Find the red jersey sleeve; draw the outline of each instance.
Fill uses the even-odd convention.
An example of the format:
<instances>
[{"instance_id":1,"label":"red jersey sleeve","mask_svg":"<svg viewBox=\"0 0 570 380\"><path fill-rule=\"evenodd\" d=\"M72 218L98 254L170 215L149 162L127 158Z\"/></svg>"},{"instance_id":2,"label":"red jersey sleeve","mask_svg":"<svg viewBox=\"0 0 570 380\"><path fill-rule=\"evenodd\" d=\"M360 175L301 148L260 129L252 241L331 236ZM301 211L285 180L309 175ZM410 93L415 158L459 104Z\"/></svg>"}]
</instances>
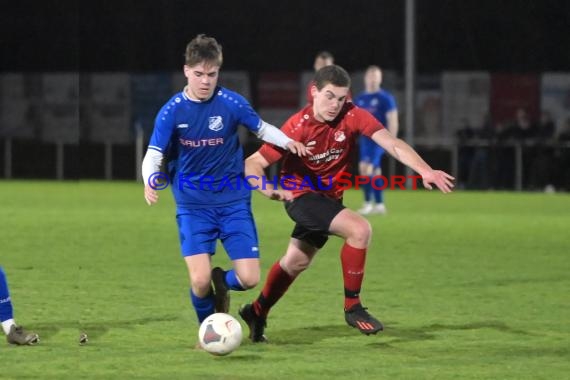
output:
<instances>
[{"instance_id":1,"label":"red jersey sleeve","mask_svg":"<svg viewBox=\"0 0 570 380\"><path fill-rule=\"evenodd\" d=\"M278 161L289 152L272 144L264 143L258 151L270 164ZM296 141L301 141L301 128L298 127L297 122L300 117L299 113L291 117L285 122L281 128L281 131L286 135Z\"/></svg>"},{"instance_id":2,"label":"red jersey sleeve","mask_svg":"<svg viewBox=\"0 0 570 380\"><path fill-rule=\"evenodd\" d=\"M355 129L359 131L363 135L370 137L377 131L385 128L380 121L377 120L372 114L365 110L356 106L350 111L354 114Z\"/></svg>"}]
</instances>

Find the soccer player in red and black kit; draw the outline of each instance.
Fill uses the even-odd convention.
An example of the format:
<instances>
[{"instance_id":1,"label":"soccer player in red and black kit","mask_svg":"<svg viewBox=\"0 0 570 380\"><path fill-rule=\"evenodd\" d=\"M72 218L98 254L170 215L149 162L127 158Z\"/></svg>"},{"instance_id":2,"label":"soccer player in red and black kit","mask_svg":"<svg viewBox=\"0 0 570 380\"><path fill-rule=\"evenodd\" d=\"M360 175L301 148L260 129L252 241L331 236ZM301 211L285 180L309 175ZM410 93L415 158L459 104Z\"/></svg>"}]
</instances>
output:
<instances>
[{"instance_id":1,"label":"soccer player in red and black kit","mask_svg":"<svg viewBox=\"0 0 570 380\"><path fill-rule=\"evenodd\" d=\"M453 189L453 177L442 171L433 169L406 143L390 134L379 121L367 111L347 102L351 78L344 69L336 65L322 67L316 74L312 90L313 102L291 117L281 129L285 134L312 149L310 156L298 157L270 144L265 144L246 160L245 172L252 186L271 199L285 201L286 212L296 223L285 255L271 267L261 293L253 303L244 305L238 312L250 328L250 338L254 343L267 341L264 333L267 315L272 306L280 299L297 276L309 266L314 256L325 245L329 235L337 235L345 240L340 254L343 276L345 297L344 308L346 323L366 334L374 334L383 329L382 323L367 312L361 303L359 296L363 279L365 259L372 233L369 222L357 213L343 206L342 197L345 185L334 179L347 170L351 162L351 153L356 147L357 137L361 134L369 137L402 163L410 167L421 175L425 188L432 189L432 184L446 194ZM268 188L262 180L264 169L282 159L281 181L283 189ZM307 178L333 179L327 186L307 186Z\"/></svg>"}]
</instances>

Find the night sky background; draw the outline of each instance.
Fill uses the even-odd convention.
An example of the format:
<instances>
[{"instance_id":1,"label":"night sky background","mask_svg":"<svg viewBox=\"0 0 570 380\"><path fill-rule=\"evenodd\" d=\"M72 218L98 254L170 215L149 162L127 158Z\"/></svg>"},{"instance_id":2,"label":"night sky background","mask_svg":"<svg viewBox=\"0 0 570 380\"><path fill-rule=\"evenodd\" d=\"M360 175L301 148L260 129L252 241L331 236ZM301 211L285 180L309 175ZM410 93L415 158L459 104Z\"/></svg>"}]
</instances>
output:
<instances>
[{"instance_id":1,"label":"night sky background","mask_svg":"<svg viewBox=\"0 0 570 380\"><path fill-rule=\"evenodd\" d=\"M224 48L225 69L247 70L251 72L310 70L315 52L325 49L334 53L337 62L349 70L361 69L374 62L387 69L402 71L404 66L404 0L303 1L217 0L199 1L183 0L19 1L2 1L0 16L1 54L0 71L127 71L138 72L180 69L183 63L182 55L187 42L200 32L215 36ZM500 72L570 71L570 1L560 0L416 0L417 69L421 74L445 70L482 70Z\"/></svg>"}]
</instances>

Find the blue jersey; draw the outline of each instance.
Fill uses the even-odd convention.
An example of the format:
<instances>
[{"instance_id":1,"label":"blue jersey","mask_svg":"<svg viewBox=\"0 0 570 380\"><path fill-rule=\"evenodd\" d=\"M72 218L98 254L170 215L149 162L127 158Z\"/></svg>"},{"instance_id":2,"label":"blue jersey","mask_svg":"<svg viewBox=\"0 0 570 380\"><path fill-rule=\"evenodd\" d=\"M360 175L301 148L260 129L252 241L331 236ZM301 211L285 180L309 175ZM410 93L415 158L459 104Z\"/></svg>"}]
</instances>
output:
<instances>
[{"instance_id":1,"label":"blue jersey","mask_svg":"<svg viewBox=\"0 0 570 380\"><path fill-rule=\"evenodd\" d=\"M397 109L394 97L388 92L382 89L373 93L362 93L355 98L354 103L359 107L365 109L373 115L387 128L387 119L386 114L389 112Z\"/></svg>"},{"instance_id":2,"label":"blue jersey","mask_svg":"<svg viewBox=\"0 0 570 380\"><path fill-rule=\"evenodd\" d=\"M388 92L382 89L372 93L361 93L355 98L354 102L358 107L366 109L368 111L387 128L387 113L397 109L394 97ZM378 145L368 137L362 135L359 139L359 151L360 161L365 161L371 163L376 167L379 167L382 156L384 152L383 148Z\"/></svg>"},{"instance_id":3,"label":"blue jersey","mask_svg":"<svg viewBox=\"0 0 570 380\"><path fill-rule=\"evenodd\" d=\"M230 205L250 200L251 192L244 179L244 158L237 131L239 125L243 125L256 134L260 130L261 122L260 118L244 97L223 87L217 87L209 100L202 102L193 101L182 92L175 95L163 106L156 117L154 130L149 143L149 148L163 153L166 161L172 189L177 206L185 208L204 208Z\"/></svg>"}]
</instances>

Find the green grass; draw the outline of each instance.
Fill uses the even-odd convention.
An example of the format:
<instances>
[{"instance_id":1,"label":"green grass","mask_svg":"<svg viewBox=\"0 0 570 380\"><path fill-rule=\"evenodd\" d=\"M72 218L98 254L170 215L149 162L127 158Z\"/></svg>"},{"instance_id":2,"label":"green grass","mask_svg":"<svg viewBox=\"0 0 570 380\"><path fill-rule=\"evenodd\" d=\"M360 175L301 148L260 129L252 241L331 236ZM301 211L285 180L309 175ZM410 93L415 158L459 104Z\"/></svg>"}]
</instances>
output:
<instances>
[{"instance_id":1,"label":"green grass","mask_svg":"<svg viewBox=\"0 0 570 380\"><path fill-rule=\"evenodd\" d=\"M0 343L0 378L5 379L299 379L555 379L570 378L570 196L521 193L481 193L393 192L387 193L388 217L370 217L374 230L362 295L363 303L386 323L385 333L367 337L346 326L342 313L343 291L339 259L340 239L332 238L316 259L312 267L300 277L270 315L267 333L272 343L258 346L245 341L237 351L221 359L193 349L198 325L189 302L186 268L179 254L171 193L163 192L158 206L147 207L142 197L142 186L132 183L108 182L57 183L53 182L0 182L0 261L8 275L17 321L40 333L42 341L38 347L13 347ZM255 196L254 209L260 237L263 278L271 264L284 252L292 225L280 204ZM237 305L252 300L262 287L243 293L232 293L232 314L237 315ZM355 209L361 204L361 193L348 191L345 204ZM79 330L88 332L91 343L81 348L77 343ZM228 259L221 248L213 262L227 267Z\"/></svg>"}]
</instances>

